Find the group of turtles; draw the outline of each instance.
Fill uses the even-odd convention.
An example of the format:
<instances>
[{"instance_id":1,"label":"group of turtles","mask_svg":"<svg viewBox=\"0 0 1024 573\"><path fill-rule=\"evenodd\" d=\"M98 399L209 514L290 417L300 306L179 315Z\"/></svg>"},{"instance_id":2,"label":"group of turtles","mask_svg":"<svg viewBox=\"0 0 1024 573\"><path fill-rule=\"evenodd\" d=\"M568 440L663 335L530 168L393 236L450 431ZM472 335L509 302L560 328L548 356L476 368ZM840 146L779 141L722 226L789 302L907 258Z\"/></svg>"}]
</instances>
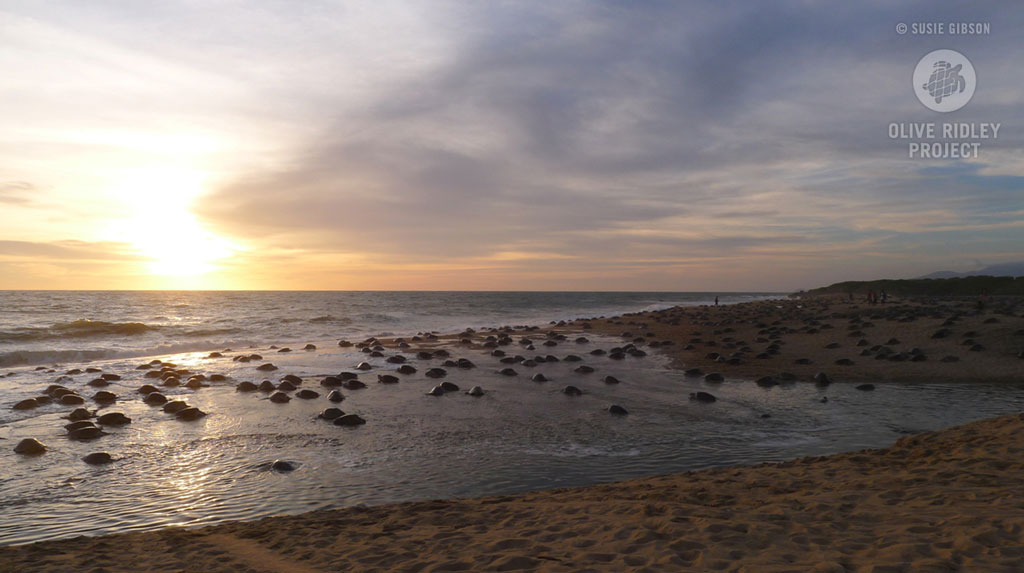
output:
<instances>
[{"instance_id":1,"label":"group of turtles","mask_svg":"<svg viewBox=\"0 0 1024 573\"><path fill-rule=\"evenodd\" d=\"M16 410L29 410L50 404L76 407L63 418L68 421L64 425L65 435L68 439L78 441L91 441L108 434L107 428L120 427L132 423L132 419L121 412L112 411L103 413L99 411L116 404L120 397L107 390L98 390L89 399L98 407L91 410L85 406L88 399L63 384L73 382L73 376L80 374L99 374L86 385L93 388L105 388L113 382L122 380L119 374L103 373L100 369L91 367L84 370L72 369L61 375L38 396L22 400L12 407ZM182 386L195 390L207 386L207 377L202 374L194 374L171 363L155 360L137 367L137 370L147 370L145 376L167 388ZM187 422L201 419L206 413L182 400L169 398L155 386L147 383L137 389L144 403L154 407L158 407L178 420ZM47 446L36 438L25 438L16 445L14 451L19 454L38 455L47 452ZM106 452L95 452L83 457L83 461L92 465L110 463L114 458ZM213 375L209 379L213 381L227 380L223 375ZM187 381L182 384L181 379L187 376Z\"/></svg>"},{"instance_id":2,"label":"group of turtles","mask_svg":"<svg viewBox=\"0 0 1024 573\"><path fill-rule=\"evenodd\" d=\"M76 407L66 418L65 431L68 439L83 441L93 440L107 434L106 428L128 425L132 420L120 412L98 413L120 400L117 395L103 388L122 378L118 374L104 373L96 368L70 370L38 396L21 401L13 407L18 410L27 410L51 403ZM388 341L372 337L357 343L341 340L338 347L356 347L370 358L384 358L384 362L397 368L375 375L379 384L398 384L400 377L416 374L418 370L404 354L412 355L421 362L440 360L441 364L423 370L425 378L440 381L425 393L433 398L463 390L447 378L450 369L469 370L478 366L469 358L453 358L448 349L435 347L442 343L435 333L421 333L408 339L398 338ZM538 336L528 332L539 330L537 326L494 329L492 334L478 336L473 329L467 329L449 343L469 349L482 350L502 366L497 374L512 377L521 375L515 368L534 368L544 363L583 362L583 358L575 353L560 358L552 354L526 355L542 347L547 349L569 342L570 338L553 330ZM169 362L155 360L137 367L148 381L136 390L144 403L156 407L182 421L196 421L207 414L183 400L164 394L168 389L183 387L195 390L208 386L210 382L223 382L229 379L225 375L195 373ZM276 383L266 379L259 383L244 381L235 385L238 392L264 393L271 402L283 404L293 399L313 400L322 397L319 391L302 387L303 378L287 373ZM327 400L337 405L345 399L341 389L356 390L367 387L358 374L376 368L366 361L356 364L354 370L323 377L319 382L327 391ZM591 355L620 361L628 356L639 358L647 354L637 346L645 340L636 337L632 342L609 350L597 348L590 351ZM335 405L320 411L317 418L339 426L358 426L367 423L360 415L345 412ZM98 407L95 411L84 407L87 398L60 383L73 381L72 376L83 373L98 374L87 385L98 389L90 398ZM231 359L236 362L264 362L255 369L260 372L271 372L279 369L258 354L240 354ZM22 454L40 454L46 451L46 446L34 438L26 438L14 450ZM99 452L82 458L88 463L106 463L114 459L108 454ZM560 391L567 396L579 396L584 392L576 385L566 385ZM480 385L474 385L463 393L473 397L485 396L486 392ZM583 375L594 373L595 367L580 363L572 372ZM623 415L628 413L622 405L612 404L606 410L612 414ZM544 373L536 372L529 379L538 383L551 381ZM602 378L604 384L619 384L617 377L609 375ZM590 341L579 335L570 341L581 345ZM212 352L206 358L224 358L223 352ZM507 351L509 346L518 346L522 353ZM389 348L399 350L398 354L386 356ZM315 345L305 345L304 350L316 350ZM649 345L669 344L671 340ZM291 352L287 347L277 352ZM512 337L519 331L518 341Z\"/></svg>"}]
</instances>

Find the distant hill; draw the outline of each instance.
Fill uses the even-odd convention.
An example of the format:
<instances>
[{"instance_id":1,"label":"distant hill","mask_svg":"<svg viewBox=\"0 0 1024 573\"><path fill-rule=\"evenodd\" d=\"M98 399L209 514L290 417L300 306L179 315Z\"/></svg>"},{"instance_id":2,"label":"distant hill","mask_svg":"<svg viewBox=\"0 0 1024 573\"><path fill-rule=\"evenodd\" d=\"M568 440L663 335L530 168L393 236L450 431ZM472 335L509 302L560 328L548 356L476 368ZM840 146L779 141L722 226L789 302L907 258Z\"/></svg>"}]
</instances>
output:
<instances>
[{"instance_id":1,"label":"distant hill","mask_svg":"<svg viewBox=\"0 0 1024 573\"><path fill-rule=\"evenodd\" d=\"M988 266L979 270L960 273L953 271L938 271L916 278L921 279L941 279L961 277L980 276L1007 277L1019 277L1024 276L1024 261L1019 261L1015 262L1002 263Z\"/></svg>"},{"instance_id":2,"label":"distant hill","mask_svg":"<svg viewBox=\"0 0 1024 573\"><path fill-rule=\"evenodd\" d=\"M892 296L978 296L982 294L993 295L1024 295L1024 276L958 276L949 278L888 279L869 281L848 281L814 289L799 294L803 295L846 294L852 293L858 297L865 296L870 289L879 294L883 290Z\"/></svg>"}]
</instances>

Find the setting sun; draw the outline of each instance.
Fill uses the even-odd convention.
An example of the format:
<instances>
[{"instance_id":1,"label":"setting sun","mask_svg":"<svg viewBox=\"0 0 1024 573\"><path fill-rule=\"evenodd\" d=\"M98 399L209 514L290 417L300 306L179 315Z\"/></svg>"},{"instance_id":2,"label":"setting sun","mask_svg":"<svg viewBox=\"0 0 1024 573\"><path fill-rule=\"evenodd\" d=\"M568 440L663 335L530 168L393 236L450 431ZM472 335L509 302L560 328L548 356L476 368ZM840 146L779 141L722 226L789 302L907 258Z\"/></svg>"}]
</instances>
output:
<instances>
[{"instance_id":1,"label":"setting sun","mask_svg":"<svg viewBox=\"0 0 1024 573\"><path fill-rule=\"evenodd\" d=\"M112 238L129 244L136 253L144 259L147 271L154 275L188 278L203 275L216 269L215 263L240 249L228 241L204 229L189 209L192 202L204 193L204 173L188 169L155 167L123 170L114 193L125 207L125 219L115 226Z\"/></svg>"}]
</instances>

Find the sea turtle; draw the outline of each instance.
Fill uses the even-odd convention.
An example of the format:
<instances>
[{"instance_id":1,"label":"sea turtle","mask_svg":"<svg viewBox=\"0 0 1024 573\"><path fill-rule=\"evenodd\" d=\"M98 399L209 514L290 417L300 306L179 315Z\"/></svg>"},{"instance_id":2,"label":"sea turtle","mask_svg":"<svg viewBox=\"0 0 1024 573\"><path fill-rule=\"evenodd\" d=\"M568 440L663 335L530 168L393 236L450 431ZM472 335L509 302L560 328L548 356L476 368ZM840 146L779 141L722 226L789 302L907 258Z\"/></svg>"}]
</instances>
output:
<instances>
[{"instance_id":1,"label":"sea turtle","mask_svg":"<svg viewBox=\"0 0 1024 573\"><path fill-rule=\"evenodd\" d=\"M700 402L707 403L711 403L717 401L717 398L713 395L709 393L701 391L697 391L699 392L690 393L689 398L690 400Z\"/></svg>"},{"instance_id":2,"label":"sea turtle","mask_svg":"<svg viewBox=\"0 0 1024 573\"><path fill-rule=\"evenodd\" d=\"M183 421L194 421L206 416L207 414L198 408L192 407L188 407L179 411L175 415L177 419ZM273 400L272 396L271 400Z\"/></svg>"},{"instance_id":3,"label":"sea turtle","mask_svg":"<svg viewBox=\"0 0 1024 573\"><path fill-rule=\"evenodd\" d=\"M89 440L97 438L106 434L101 428L94 426L86 426L77 429L68 431L68 438L75 440Z\"/></svg>"},{"instance_id":4,"label":"sea turtle","mask_svg":"<svg viewBox=\"0 0 1024 573\"><path fill-rule=\"evenodd\" d=\"M65 417L71 421L76 421L88 419L93 417L93 412L92 412L85 408L77 408L70 413Z\"/></svg>"},{"instance_id":5,"label":"sea turtle","mask_svg":"<svg viewBox=\"0 0 1024 573\"><path fill-rule=\"evenodd\" d=\"M317 417L325 420L331 421L344 415L345 415L345 412L337 408L327 408L322 411Z\"/></svg>"},{"instance_id":6,"label":"sea turtle","mask_svg":"<svg viewBox=\"0 0 1024 573\"><path fill-rule=\"evenodd\" d=\"M34 398L30 398L28 399L22 400L13 406L13 409L18 410L24 410L33 409L39 406L39 402Z\"/></svg>"},{"instance_id":7,"label":"sea turtle","mask_svg":"<svg viewBox=\"0 0 1024 573\"><path fill-rule=\"evenodd\" d=\"M166 413L175 414L190 407L186 402L180 400L176 400L166 403L163 407L163 411Z\"/></svg>"},{"instance_id":8,"label":"sea turtle","mask_svg":"<svg viewBox=\"0 0 1024 573\"><path fill-rule=\"evenodd\" d=\"M934 69L927 83L923 84L922 88L928 91L929 95L934 98L937 104L941 103L943 98L958 93L962 93L966 87L966 81L964 77L960 75L962 64L952 66L949 62L943 61L936 61L933 67Z\"/></svg>"},{"instance_id":9,"label":"sea turtle","mask_svg":"<svg viewBox=\"0 0 1024 573\"><path fill-rule=\"evenodd\" d=\"M276 403L285 403L289 402L291 398L286 394L282 392L278 391L273 393L270 397L270 401Z\"/></svg>"},{"instance_id":10,"label":"sea turtle","mask_svg":"<svg viewBox=\"0 0 1024 573\"><path fill-rule=\"evenodd\" d=\"M158 392L151 392L145 396L143 401L147 404L154 406L161 406L167 402L168 400L165 395Z\"/></svg>"},{"instance_id":11,"label":"sea turtle","mask_svg":"<svg viewBox=\"0 0 1024 573\"><path fill-rule=\"evenodd\" d=\"M119 412L112 412L99 416L97 419L97 423L104 425L111 425L118 426L131 423L132 419Z\"/></svg>"},{"instance_id":12,"label":"sea turtle","mask_svg":"<svg viewBox=\"0 0 1024 573\"><path fill-rule=\"evenodd\" d=\"M327 396L328 400L335 403L340 402L344 400L344 396L340 391L336 390L332 390Z\"/></svg>"},{"instance_id":13,"label":"sea turtle","mask_svg":"<svg viewBox=\"0 0 1024 573\"><path fill-rule=\"evenodd\" d=\"M39 441L33 438L25 438L16 445L14 449L16 453L28 455L36 455L44 453L46 450L46 446Z\"/></svg>"},{"instance_id":14,"label":"sea turtle","mask_svg":"<svg viewBox=\"0 0 1024 573\"><path fill-rule=\"evenodd\" d=\"M62 405L79 405L84 404L85 400L80 396L76 394L65 394L59 398L58 402Z\"/></svg>"},{"instance_id":15,"label":"sea turtle","mask_svg":"<svg viewBox=\"0 0 1024 573\"><path fill-rule=\"evenodd\" d=\"M102 404L108 404L112 403L116 401L116 395L110 392L106 391L99 391L91 398L96 402Z\"/></svg>"},{"instance_id":16,"label":"sea turtle","mask_svg":"<svg viewBox=\"0 0 1024 573\"><path fill-rule=\"evenodd\" d=\"M81 420L79 421L72 422L64 426L66 431L71 432L82 428L89 427L94 427L97 425L92 422L87 420Z\"/></svg>"},{"instance_id":17,"label":"sea turtle","mask_svg":"<svg viewBox=\"0 0 1024 573\"><path fill-rule=\"evenodd\" d=\"M364 419L357 415L353 414L347 414L337 418L333 421L334 425L339 426L353 426L362 425L366 423Z\"/></svg>"},{"instance_id":18,"label":"sea turtle","mask_svg":"<svg viewBox=\"0 0 1024 573\"><path fill-rule=\"evenodd\" d=\"M110 463L114 460L109 453L103 452L97 452L86 455L81 460L90 465L100 465Z\"/></svg>"}]
</instances>

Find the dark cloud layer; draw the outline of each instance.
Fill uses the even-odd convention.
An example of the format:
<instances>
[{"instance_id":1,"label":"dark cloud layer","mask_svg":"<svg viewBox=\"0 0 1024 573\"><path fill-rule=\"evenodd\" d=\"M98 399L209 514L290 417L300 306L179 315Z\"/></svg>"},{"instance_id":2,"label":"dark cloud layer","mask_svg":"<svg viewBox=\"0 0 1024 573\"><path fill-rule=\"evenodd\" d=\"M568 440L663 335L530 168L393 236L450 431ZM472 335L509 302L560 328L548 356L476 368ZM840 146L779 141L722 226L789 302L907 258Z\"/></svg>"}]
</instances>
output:
<instances>
[{"instance_id":1,"label":"dark cloud layer","mask_svg":"<svg viewBox=\"0 0 1024 573\"><path fill-rule=\"evenodd\" d=\"M198 210L208 221L235 234L316 249L375 253L395 259L483 256L512 249L573 256L566 268L598 267L609 258L646 256L682 262L712 253L770 258L768 251L884 240L892 247L921 229L898 229L900 218L912 221L920 208L956 210L962 223L977 222L997 209L1022 209L1019 178L983 175L980 164L957 176L935 174L931 165L902 161L901 148L885 137L888 122L933 120L908 91L910 69L935 42L895 35L896 22L967 20L995 21L996 36L945 41L972 50L978 66L1023 55L1013 30L1021 31L1021 12L987 4L940 6L928 1L898 8L887 4L725 3L586 3L574 4L483 4L457 8L461 22L450 59L386 91L354 111L322 113L337 119L295 156L292 168L250 175L216 191ZM979 91L979 104L957 119L1021 124L1020 102L987 102ZM876 208L895 218L885 229L863 222ZM780 203L752 199L770 192L780 193ZM991 78L990 83L1021 87L1014 78Z\"/></svg>"},{"instance_id":2,"label":"dark cloud layer","mask_svg":"<svg viewBox=\"0 0 1024 573\"><path fill-rule=\"evenodd\" d=\"M558 289L557 273L587 275L647 268L711 270L716 260L747 271L746 288L755 288L766 272L786 265L803 273L799 280L823 281L866 269L927 271L954 250L962 257L1013 256L1021 235L1024 111L1017 63L1024 57L1024 9L1000 2L825 3L791 2L429 2L386 6L316 2L295 5L267 0L229 9L170 2L144 7L113 2L54 10L47 21L104 40L90 75L122 64L134 80L141 70L168 78L154 89L178 90L185 104L144 111L172 125L251 118L256 134L304 133L281 157L254 157L238 163L256 166L216 187L193 209L208 228L254 247L231 263L273 261L284 252L326 259L367 256L396 271L419 264L549 273ZM1002 122L1000 139L985 144L982 158L972 162L907 161L905 143L887 138L889 122ZM971 105L945 118L922 107L912 93L911 73L920 56L939 47L962 50L978 68L979 88ZM981 37L918 37L895 33L897 22L991 22L993 35ZM77 258L93 252L89 245L5 241L0 255ZM82 95L83 107L112 96L106 117L117 116L148 88L125 80L126 87ZM36 191L26 183L0 183L0 205L30 206ZM688 288L674 274L656 288ZM237 109L227 105L244 92Z\"/></svg>"}]
</instances>

